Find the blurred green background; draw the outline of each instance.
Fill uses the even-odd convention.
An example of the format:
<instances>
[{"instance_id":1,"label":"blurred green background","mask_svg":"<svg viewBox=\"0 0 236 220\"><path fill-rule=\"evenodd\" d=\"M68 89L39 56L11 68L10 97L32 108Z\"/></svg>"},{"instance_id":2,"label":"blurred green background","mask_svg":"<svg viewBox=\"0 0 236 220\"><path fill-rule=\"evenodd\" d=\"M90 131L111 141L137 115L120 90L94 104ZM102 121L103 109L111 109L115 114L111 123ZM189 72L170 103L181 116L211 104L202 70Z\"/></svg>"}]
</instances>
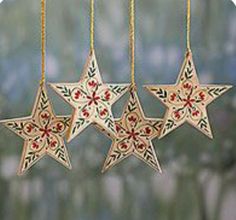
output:
<instances>
[{"instance_id":1,"label":"blurred green background","mask_svg":"<svg viewBox=\"0 0 236 220\"><path fill-rule=\"evenodd\" d=\"M102 175L100 171L111 143L105 136L91 127L68 145L73 167L73 171L68 171L55 161L47 157L34 166L26 175L20 178L16 176L16 170L20 159L23 143L22 139L1 126L0 131L0 220L165 220L236 220L236 101L235 88L209 106L209 113L215 139L211 140L187 125L180 128L164 139L154 141L164 172L163 176L158 174L138 160L133 158L127 159L110 171ZM40 0L4 0L0 7L0 119L26 116L31 113L40 77ZM150 84L174 83L183 61L185 50L185 0L137 0L136 12L137 30L136 78L139 86L139 95L147 116L162 117L165 109L158 101L141 88L143 84ZM230 0L192 0L192 49L201 83L211 83L234 84L236 80L236 8ZM89 50L89 0L47 0L47 79L51 82L73 82L78 80ZM101 72L105 82L129 82L128 35L128 0L96 0L96 52ZM57 114L71 113L71 109L49 89ZM115 116L119 117L127 97L125 95L114 107Z\"/></svg>"}]
</instances>

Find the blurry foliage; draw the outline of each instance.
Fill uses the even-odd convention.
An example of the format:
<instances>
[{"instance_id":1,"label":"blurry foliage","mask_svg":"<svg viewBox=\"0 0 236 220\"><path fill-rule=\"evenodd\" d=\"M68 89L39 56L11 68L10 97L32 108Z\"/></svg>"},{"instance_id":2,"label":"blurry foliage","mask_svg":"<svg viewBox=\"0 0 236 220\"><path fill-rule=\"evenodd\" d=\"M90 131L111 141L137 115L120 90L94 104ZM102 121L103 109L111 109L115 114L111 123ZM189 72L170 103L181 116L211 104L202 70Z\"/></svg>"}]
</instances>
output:
<instances>
[{"instance_id":1,"label":"blurry foliage","mask_svg":"<svg viewBox=\"0 0 236 220\"><path fill-rule=\"evenodd\" d=\"M164 139L154 141L164 172L162 176L157 174L138 160L130 158L123 162L103 176L100 171L111 141L91 127L68 145L74 169L70 172L51 159L44 159L31 169L25 177L18 178L15 173L22 149L22 140L6 129L0 127L0 215L2 220L47 220L101 220L143 220L236 220L235 208L236 196L236 137L235 133L236 117L235 111L236 105L235 90L232 90L209 107L209 114L215 136L215 140L210 140L189 126L183 126ZM0 6L0 115L2 119L30 115L40 75L40 0L5 0ZM142 89L142 83L174 83L182 62L185 50L185 1L161 0L137 0L137 27L137 55L136 79L140 87L139 92L141 100L147 115L162 117L164 109L159 102ZM236 9L230 1L210 0L193 1L192 16L192 46L195 61L202 83L236 83ZM54 82L77 81L88 53L89 41L89 0L49 0L47 10L47 72L48 80ZM110 82L129 82L128 41L128 1L122 0L96 1L96 49L99 65L105 81ZM58 113L62 114L70 113L70 108L49 90ZM127 97L127 95L113 109L118 118Z\"/></svg>"}]
</instances>

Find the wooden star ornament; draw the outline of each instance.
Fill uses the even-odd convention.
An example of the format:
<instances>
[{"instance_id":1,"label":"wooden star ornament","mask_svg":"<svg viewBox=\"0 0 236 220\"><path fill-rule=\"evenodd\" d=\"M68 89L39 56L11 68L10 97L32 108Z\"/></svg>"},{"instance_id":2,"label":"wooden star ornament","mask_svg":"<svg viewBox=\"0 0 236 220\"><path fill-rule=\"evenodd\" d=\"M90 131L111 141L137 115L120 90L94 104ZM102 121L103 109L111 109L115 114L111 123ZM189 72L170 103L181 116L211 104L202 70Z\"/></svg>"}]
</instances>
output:
<instances>
[{"instance_id":1,"label":"wooden star ornament","mask_svg":"<svg viewBox=\"0 0 236 220\"><path fill-rule=\"evenodd\" d=\"M111 109L112 105L123 95L128 91L129 85L127 84L104 84L101 77L98 66L94 50L92 50L88 58L81 77L80 81L77 83L64 83L50 84L51 87L67 102L72 106L74 110L72 116L70 127L67 136L67 140L70 141L83 131L87 126L94 123L99 125L107 131L111 133L115 134L115 124L113 116Z\"/></svg>"},{"instance_id":2,"label":"wooden star ornament","mask_svg":"<svg viewBox=\"0 0 236 220\"><path fill-rule=\"evenodd\" d=\"M45 85L41 85L38 91L34 106L31 116L17 119L13 119L1 121L4 125L19 136L24 139L24 144L23 151L20 164L18 170L18 175L21 175L30 168L45 155L49 155L67 168L71 170L71 165L67 149L64 143L63 137L67 131L69 127L70 117L66 116L57 116L55 115L50 101L48 97Z\"/></svg>"},{"instance_id":3,"label":"wooden star ornament","mask_svg":"<svg viewBox=\"0 0 236 220\"><path fill-rule=\"evenodd\" d=\"M107 157L104 164L102 172L104 172L111 168L129 156L133 155L140 159L150 166L156 170L161 173L162 171L159 163L153 146L151 140L158 136L159 136L160 130L162 123L162 119L147 118L145 117L136 91L131 91L130 96L123 113L121 119L115 119L116 129L116 136L107 134L113 141Z\"/></svg>"},{"instance_id":4,"label":"wooden star ornament","mask_svg":"<svg viewBox=\"0 0 236 220\"><path fill-rule=\"evenodd\" d=\"M232 87L228 85L201 85L199 82L191 53L187 53L187 54L180 72L179 76L175 85L155 85L145 86L148 90L150 92L162 102L167 108L163 124L160 135L160 139L161 138L180 126L187 122L209 137L209 138L213 138L206 107L213 101L224 93Z\"/></svg>"}]
</instances>

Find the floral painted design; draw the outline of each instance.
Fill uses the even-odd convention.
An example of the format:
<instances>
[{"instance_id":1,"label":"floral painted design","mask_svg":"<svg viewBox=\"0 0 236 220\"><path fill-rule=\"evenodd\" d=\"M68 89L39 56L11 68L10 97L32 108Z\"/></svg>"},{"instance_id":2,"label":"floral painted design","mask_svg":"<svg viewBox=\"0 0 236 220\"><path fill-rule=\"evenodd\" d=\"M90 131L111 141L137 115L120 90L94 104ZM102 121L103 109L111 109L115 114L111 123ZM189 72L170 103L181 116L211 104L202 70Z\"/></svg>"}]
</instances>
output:
<instances>
[{"instance_id":1,"label":"floral painted design","mask_svg":"<svg viewBox=\"0 0 236 220\"><path fill-rule=\"evenodd\" d=\"M160 137L163 137L169 133L176 128L187 122L195 127L206 135L211 138L213 137L211 130L206 108L210 103L231 88L231 86L223 85L200 85L198 79L191 53L185 59L183 66L176 84L175 85L151 86L146 86L147 89L164 104L166 105L168 109L165 116L163 125Z\"/></svg>"},{"instance_id":2,"label":"floral painted design","mask_svg":"<svg viewBox=\"0 0 236 220\"><path fill-rule=\"evenodd\" d=\"M101 76L98 67L94 51L92 51L88 58L87 64L85 66L81 79L78 83L68 83L50 84L53 89L66 101L74 108L74 110L70 127L69 132L67 136L68 141L72 140L75 137L79 134L88 126L93 123L99 124L102 127L109 132L115 134L115 125L113 115L111 110L111 106L123 95L128 91L129 85L127 84L103 84Z\"/></svg>"},{"instance_id":3,"label":"floral painted design","mask_svg":"<svg viewBox=\"0 0 236 220\"><path fill-rule=\"evenodd\" d=\"M67 150L64 143L63 137L67 131L69 127L70 117L64 116L57 117L54 113L52 107L47 95L45 86L41 86L38 93L33 111L32 116L30 117L3 121L4 125L11 130L24 139L25 141L23 152L18 174L21 175L32 166L40 159L45 155L48 154L66 167L71 168L70 160L69 159Z\"/></svg>"},{"instance_id":4,"label":"floral painted design","mask_svg":"<svg viewBox=\"0 0 236 220\"><path fill-rule=\"evenodd\" d=\"M162 123L162 119L151 119L145 117L137 95L136 91L132 91L128 102L121 118L115 120L116 128L116 136L109 135L113 139L113 143L109 152L103 168L103 172L109 169L127 157L133 155L142 160L157 171L161 172L161 168L156 156L151 140L158 136L159 136L160 130Z\"/></svg>"},{"instance_id":5,"label":"floral painted design","mask_svg":"<svg viewBox=\"0 0 236 220\"><path fill-rule=\"evenodd\" d=\"M202 89L197 86L194 86L191 81L187 80L180 84L180 89L176 91L170 92L169 93L169 100L168 98L169 103L175 106L172 116L173 120L180 121L184 118L189 118L194 121L199 121L199 120L202 116L201 106L205 106L206 102L209 97L206 91L207 90Z\"/></svg>"}]
</instances>

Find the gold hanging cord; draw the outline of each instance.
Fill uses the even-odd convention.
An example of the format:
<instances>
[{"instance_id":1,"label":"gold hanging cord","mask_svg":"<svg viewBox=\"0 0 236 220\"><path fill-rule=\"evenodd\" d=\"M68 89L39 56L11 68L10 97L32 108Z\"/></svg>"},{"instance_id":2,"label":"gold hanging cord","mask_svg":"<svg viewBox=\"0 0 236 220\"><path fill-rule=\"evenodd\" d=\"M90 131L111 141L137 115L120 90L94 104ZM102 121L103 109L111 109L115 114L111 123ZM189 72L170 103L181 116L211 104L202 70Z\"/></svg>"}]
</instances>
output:
<instances>
[{"instance_id":1,"label":"gold hanging cord","mask_svg":"<svg viewBox=\"0 0 236 220\"><path fill-rule=\"evenodd\" d=\"M190 36L191 34L191 0L187 0L187 54L190 54L191 52Z\"/></svg>"},{"instance_id":2,"label":"gold hanging cord","mask_svg":"<svg viewBox=\"0 0 236 220\"><path fill-rule=\"evenodd\" d=\"M135 0L130 0L130 17L129 34L129 42L130 58L131 76L131 88L134 88L135 86Z\"/></svg>"},{"instance_id":3,"label":"gold hanging cord","mask_svg":"<svg viewBox=\"0 0 236 220\"><path fill-rule=\"evenodd\" d=\"M94 0L90 0L90 49L91 51L94 50Z\"/></svg>"},{"instance_id":4,"label":"gold hanging cord","mask_svg":"<svg viewBox=\"0 0 236 220\"><path fill-rule=\"evenodd\" d=\"M41 0L41 78L40 85L42 86L45 82L45 62L46 46L46 14L46 0Z\"/></svg>"}]
</instances>

